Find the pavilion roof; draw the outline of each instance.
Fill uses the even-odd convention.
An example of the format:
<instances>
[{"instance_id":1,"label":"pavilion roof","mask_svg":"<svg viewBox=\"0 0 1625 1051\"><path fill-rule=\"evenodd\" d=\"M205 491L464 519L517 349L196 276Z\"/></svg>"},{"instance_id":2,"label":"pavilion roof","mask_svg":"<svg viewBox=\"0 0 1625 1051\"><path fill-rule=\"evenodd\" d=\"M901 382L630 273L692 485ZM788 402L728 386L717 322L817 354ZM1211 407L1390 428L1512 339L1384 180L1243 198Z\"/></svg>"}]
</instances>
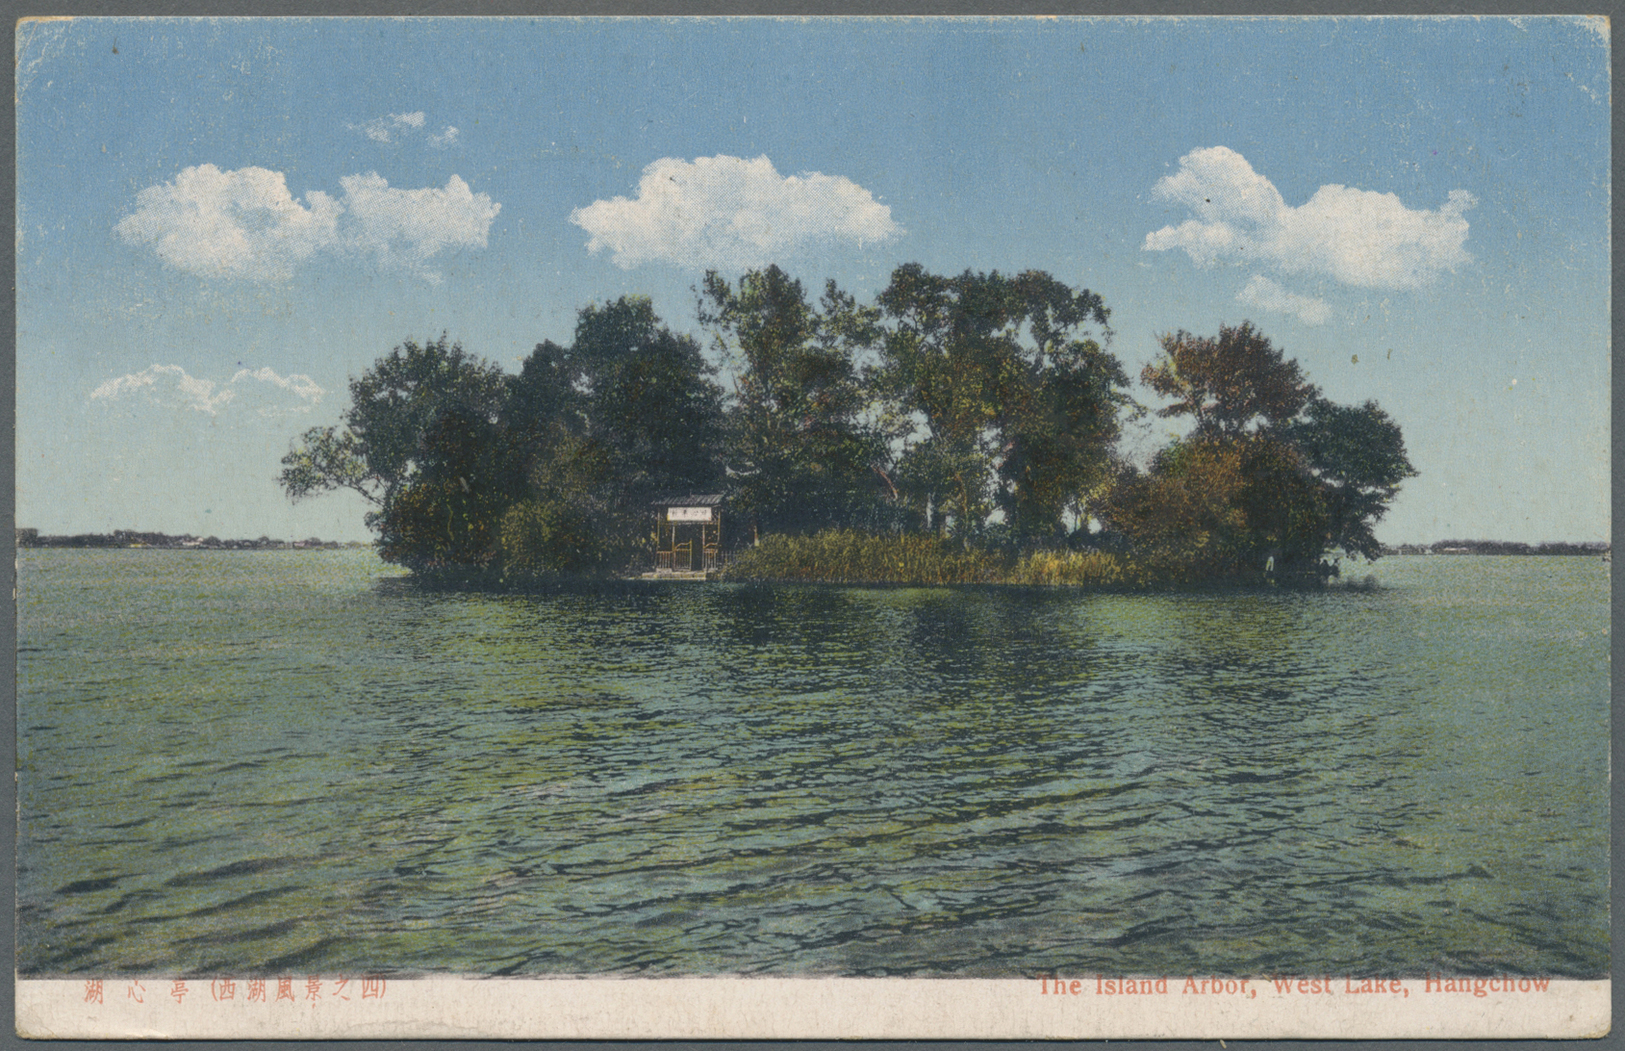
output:
<instances>
[{"instance_id":1,"label":"pavilion roof","mask_svg":"<svg viewBox=\"0 0 1625 1051\"><path fill-rule=\"evenodd\" d=\"M718 493L709 494L691 494L663 497L651 501L651 506L662 507L712 507L720 505L723 501L725 495Z\"/></svg>"}]
</instances>

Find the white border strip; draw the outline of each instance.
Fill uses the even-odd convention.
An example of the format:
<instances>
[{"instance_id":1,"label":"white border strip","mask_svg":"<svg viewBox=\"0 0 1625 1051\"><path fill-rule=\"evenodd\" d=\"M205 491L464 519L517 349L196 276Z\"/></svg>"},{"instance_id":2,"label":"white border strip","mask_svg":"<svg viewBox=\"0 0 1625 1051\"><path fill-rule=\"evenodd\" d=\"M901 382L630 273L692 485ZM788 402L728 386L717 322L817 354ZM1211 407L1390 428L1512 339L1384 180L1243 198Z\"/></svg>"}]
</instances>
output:
<instances>
[{"instance_id":1,"label":"white border strip","mask_svg":"<svg viewBox=\"0 0 1625 1051\"><path fill-rule=\"evenodd\" d=\"M340 978L19 980L16 984L16 1030L25 1038L305 1039L410 1038L643 1039L824 1039L1330 1038L1584 1038L1604 1035L1610 1027L1610 982L1506 978L1381 981L1355 978L1248 979L1170 978L1126 982L1092 977L1007 980L843 979L380 979Z\"/></svg>"}]
</instances>

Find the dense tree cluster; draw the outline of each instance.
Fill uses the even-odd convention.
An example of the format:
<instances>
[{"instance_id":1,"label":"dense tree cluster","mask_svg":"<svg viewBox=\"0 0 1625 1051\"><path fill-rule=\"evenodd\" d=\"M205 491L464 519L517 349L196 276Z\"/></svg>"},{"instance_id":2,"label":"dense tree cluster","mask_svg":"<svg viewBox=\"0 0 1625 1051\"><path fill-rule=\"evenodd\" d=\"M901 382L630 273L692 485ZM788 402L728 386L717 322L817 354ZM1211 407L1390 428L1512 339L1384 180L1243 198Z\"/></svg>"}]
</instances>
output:
<instances>
[{"instance_id":1,"label":"dense tree cluster","mask_svg":"<svg viewBox=\"0 0 1625 1051\"><path fill-rule=\"evenodd\" d=\"M1116 450L1124 421L1140 413L1120 363L1107 351L1109 313L1099 295L1069 287L1043 272L935 275L914 264L899 267L872 305L859 302L830 281L817 301L777 266L747 272L735 283L711 271L699 291L698 319L720 368L709 363L696 339L670 331L640 296L583 308L569 347L544 341L512 376L446 339L401 345L352 382L342 426L308 430L285 458L280 481L292 499L346 487L366 497L383 557L418 570L494 568L533 572L615 571L647 561L654 499L683 493L726 492L737 540L843 529L883 535L927 534L972 550L1096 549L1128 551L1215 578L1313 572L1330 550L1376 557L1373 527L1411 469L1398 426L1374 404L1333 405L1251 324L1222 328L1216 339L1174 332L1140 380L1168 402L1161 415L1190 418L1190 430L1141 471L1123 463Z\"/></svg>"},{"instance_id":2,"label":"dense tree cluster","mask_svg":"<svg viewBox=\"0 0 1625 1051\"><path fill-rule=\"evenodd\" d=\"M1182 331L1162 338L1160 358L1143 370L1142 381L1172 402L1160 415L1192 418L1192 431L1157 454L1149 472L1122 469L1111 489L1103 520L1135 545L1210 577L1243 576L1266 568L1283 573L1316 573L1325 554L1335 549L1374 560L1382 551L1372 532L1403 480L1413 475L1399 427L1373 402L1348 407L1331 403L1250 323L1221 328L1218 338L1196 337Z\"/></svg>"}]
</instances>

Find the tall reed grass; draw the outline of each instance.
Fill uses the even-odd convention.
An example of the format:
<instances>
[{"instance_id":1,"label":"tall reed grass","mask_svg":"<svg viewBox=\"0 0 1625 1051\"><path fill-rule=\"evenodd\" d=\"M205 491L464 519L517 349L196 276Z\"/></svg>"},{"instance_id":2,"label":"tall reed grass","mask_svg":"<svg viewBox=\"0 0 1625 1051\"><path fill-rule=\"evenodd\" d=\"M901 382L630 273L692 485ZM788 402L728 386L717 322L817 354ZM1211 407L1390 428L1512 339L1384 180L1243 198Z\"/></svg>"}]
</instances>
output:
<instances>
[{"instance_id":1,"label":"tall reed grass","mask_svg":"<svg viewBox=\"0 0 1625 1051\"><path fill-rule=\"evenodd\" d=\"M1022 557L1007 573L1007 582L1022 585L1099 587L1104 588L1131 588L1144 587L1159 583L1159 574L1149 565L1116 553L1039 550Z\"/></svg>"},{"instance_id":2,"label":"tall reed grass","mask_svg":"<svg viewBox=\"0 0 1625 1051\"><path fill-rule=\"evenodd\" d=\"M849 530L829 530L803 537L772 535L731 560L726 575L728 580L839 583L871 583L933 585L1001 582L1005 575L1004 560L992 552L965 548L956 542L923 535L877 536Z\"/></svg>"},{"instance_id":3,"label":"tall reed grass","mask_svg":"<svg viewBox=\"0 0 1625 1051\"><path fill-rule=\"evenodd\" d=\"M1017 558L994 551L965 547L956 541L921 535L878 536L847 530L831 530L804 537L766 536L759 545L732 558L726 578L737 581L929 585L958 584L1005 584L1023 586L1070 586L1107 589L1134 589L1180 583L1194 578L1189 566L1168 559L1143 559L1121 553L1038 550Z\"/></svg>"}]
</instances>

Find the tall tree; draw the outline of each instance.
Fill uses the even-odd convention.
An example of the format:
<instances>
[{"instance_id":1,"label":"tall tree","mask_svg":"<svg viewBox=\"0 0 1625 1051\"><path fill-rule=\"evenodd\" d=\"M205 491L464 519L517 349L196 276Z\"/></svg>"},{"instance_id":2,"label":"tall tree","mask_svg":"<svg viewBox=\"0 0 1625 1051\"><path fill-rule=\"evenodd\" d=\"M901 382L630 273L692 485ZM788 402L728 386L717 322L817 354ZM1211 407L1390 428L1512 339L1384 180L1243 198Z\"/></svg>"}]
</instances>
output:
<instances>
[{"instance_id":1,"label":"tall tree","mask_svg":"<svg viewBox=\"0 0 1625 1051\"><path fill-rule=\"evenodd\" d=\"M1157 393L1174 401L1158 413L1165 417L1189 415L1202 436L1236 435L1253 426L1282 424L1294 418L1319 391L1306 381L1297 363L1284 357L1249 321L1235 327L1221 326L1218 338L1194 336L1183 331L1161 337L1161 357L1143 369L1141 379Z\"/></svg>"},{"instance_id":2,"label":"tall tree","mask_svg":"<svg viewBox=\"0 0 1625 1051\"><path fill-rule=\"evenodd\" d=\"M721 482L721 391L709 377L715 370L705 361L694 338L674 334L659 321L647 297L624 297L602 307L589 306L580 311L570 358L585 398L585 433L610 451L624 492L639 499L663 493L711 489Z\"/></svg>"},{"instance_id":3,"label":"tall tree","mask_svg":"<svg viewBox=\"0 0 1625 1051\"><path fill-rule=\"evenodd\" d=\"M525 505L502 523L503 557L514 564L561 569L627 561L640 551L649 531L651 500L660 495L712 490L721 484L721 391L709 377L712 371L692 338L674 334L659 321L646 297L624 297L608 304L581 309L570 347L544 342L527 358L515 383L507 418L517 461L530 489Z\"/></svg>"},{"instance_id":4,"label":"tall tree","mask_svg":"<svg viewBox=\"0 0 1625 1051\"><path fill-rule=\"evenodd\" d=\"M350 383L351 404L343 415L343 427L309 429L284 459L280 482L292 500L344 487L359 492L376 506L367 523L380 531L381 550L393 561L424 566L489 560L492 548L478 520L511 497L511 486L492 457L495 431L507 396L507 379L499 367L470 354L445 335L423 344L407 340Z\"/></svg>"},{"instance_id":5,"label":"tall tree","mask_svg":"<svg viewBox=\"0 0 1625 1051\"><path fill-rule=\"evenodd\" d=\"M614 475L605 450L586 439L588 400L579 386L581 378L571 359L571 350L549 341L538 344L523 363L519 375L514 378L504 416L504 436L508 449L509 470L521 480L527 495L545 501L556 500L583 505L579 510L584 514L592 513L584 505L596 499Z\"/></svg>"},{"instance_id":6,"label":"tall tree","mask_svg":"<svg viewBox=\"0 0 1625 1051\"><path fill-rule=\"evenodd\" d=\"M439 427L448 416L494 423L501 416L507 392L507 379L498 366L468 353L444 334L437 340L421 344L408 340L350 383L351 404L345 415L346 424L359 443L370 472L383 481L386 505L392 495L447 458L449 437Z\"/></svg>"},{"instance_id":7,"label":"tall tree","mask_svg":"<svg viewBox=\"0 0 1625 1051\"><path fill-rule=\"evenodd\" d=\"M1160 452L1147 475L1128 470L1113 488L1105 514L1112 527L1128 535L1144 557L1171 565L1176 571L1197 578L1245 577L1261 573L1272 558L1282 569L1312 564L1323 553L1327 513L1322 491L1303 470L1297 452L1275 438L1258 433L1216 438L1193 433Z\"/></svg>"},{"instance_id":8,"label":"tall tree","mask_svg":"<svg viewBox=\"0 0 1625 1051\"><path fill-rule=\"evenodd\" d=\"M453 405L434 419L421 444L417 469L411 481L399 489L378 519L379 553L385 560L417 568L462 568L491 565L498 557L496 523L518 496L503 459L502 431L499 422L469 406Z\"/></svg>"},{"instance_id":9,"label":"tall tree","mask_svg":"<svg viewBox=\"0 0 1625 1051\"><path fill-rule=\"evenodd\" d=\"M1010 278L997 272L941 277L913 263L897 268L878 301L887 321L881 378L900 418L922 423L898 469L926 528L948 529L967 537L981 531L995 506L1001 507L1016 534L1038 536L1059 532L1064 512L1078 509L1094 481L1104 475L1119 428L1118 413L1129 401L1120 364L1086 333L1095 324L1109 337L1108 313L1100 295L1072 289L1043 272L1029 271Z\"/></svg>"},{"instance_id":10,"label":"tall tree","mask_svg":"<svg viewBox=\"0 0 1625 1051\"><path fill-rule=\"evenodd\" d=\"M862 418L869 402L853 357L878 336L876 310L859 306L830 280L818 306L809 305L802 285L776 266L744 273L736 289L714 270L706 274L698 315L720 353L734 366L734 392L728 412L728 466L737 509L771 532L793 532L872 523L884 479L879 468L885 452L885 438Z\"/></svg>"},{"instance_id":11,"label":"tall tree","mask_svg":"<svg viewBox=\"0 0 1625 1051\"><path fill-rule=\"evenodd\" d=\"M1028 403L1015 418L998 474L1002 484L997 500L1017 537L1029 541L1059 541L1069 525L1081 525L1111 479L1112 451L1121 433L1121 413L1133 405L1120 389L1127 381L1117 361L1092 339L1058 341L1051 349L1045 367L1035 370Z\"/></svg>"},{"instance_id":12,"label":"tall tree","mask_svg":"<svg viewBox=\"0 0 1625 1051\"><path fill-rule=\"evenodd\" d=\"M1193 431L1158 456L1149 475L1123 474L1111 501L1110 522L1147 548L1186 552L1181 556L1217 575L1258 573L1269 563L1290 571L1314 570L1327 552L1336 549L1373 559L1381 553L1373 531L1403 479L1414 475L1398 425L1372 401L1356 407L1337 405L1325 399L1299 368L1248 322L1236 327L1222 327L1217 339L1180 332L1162 339L1162 356L1142 372L1142 381L1173 402L1159 412L1166 417L1190 416Z\"/></svg>"},{"instance_id":13,"label":"tall tree","mask_svg":"<svg viewBox=\"0 0 1625 1051\"><path fill-rule=\"evenodd\" d=\"M1300 417L1281 428L1283 438L1300 452L1309 469L1320 482L1328 510L1327 544L1372 560L1379 556L1382 549L1373 532L1404 480L1417 474L1408 457L1400 427L1372 400L1357 406L1340 406L1317 396L1311 400Z\"/></svg>"}]
</instances>

